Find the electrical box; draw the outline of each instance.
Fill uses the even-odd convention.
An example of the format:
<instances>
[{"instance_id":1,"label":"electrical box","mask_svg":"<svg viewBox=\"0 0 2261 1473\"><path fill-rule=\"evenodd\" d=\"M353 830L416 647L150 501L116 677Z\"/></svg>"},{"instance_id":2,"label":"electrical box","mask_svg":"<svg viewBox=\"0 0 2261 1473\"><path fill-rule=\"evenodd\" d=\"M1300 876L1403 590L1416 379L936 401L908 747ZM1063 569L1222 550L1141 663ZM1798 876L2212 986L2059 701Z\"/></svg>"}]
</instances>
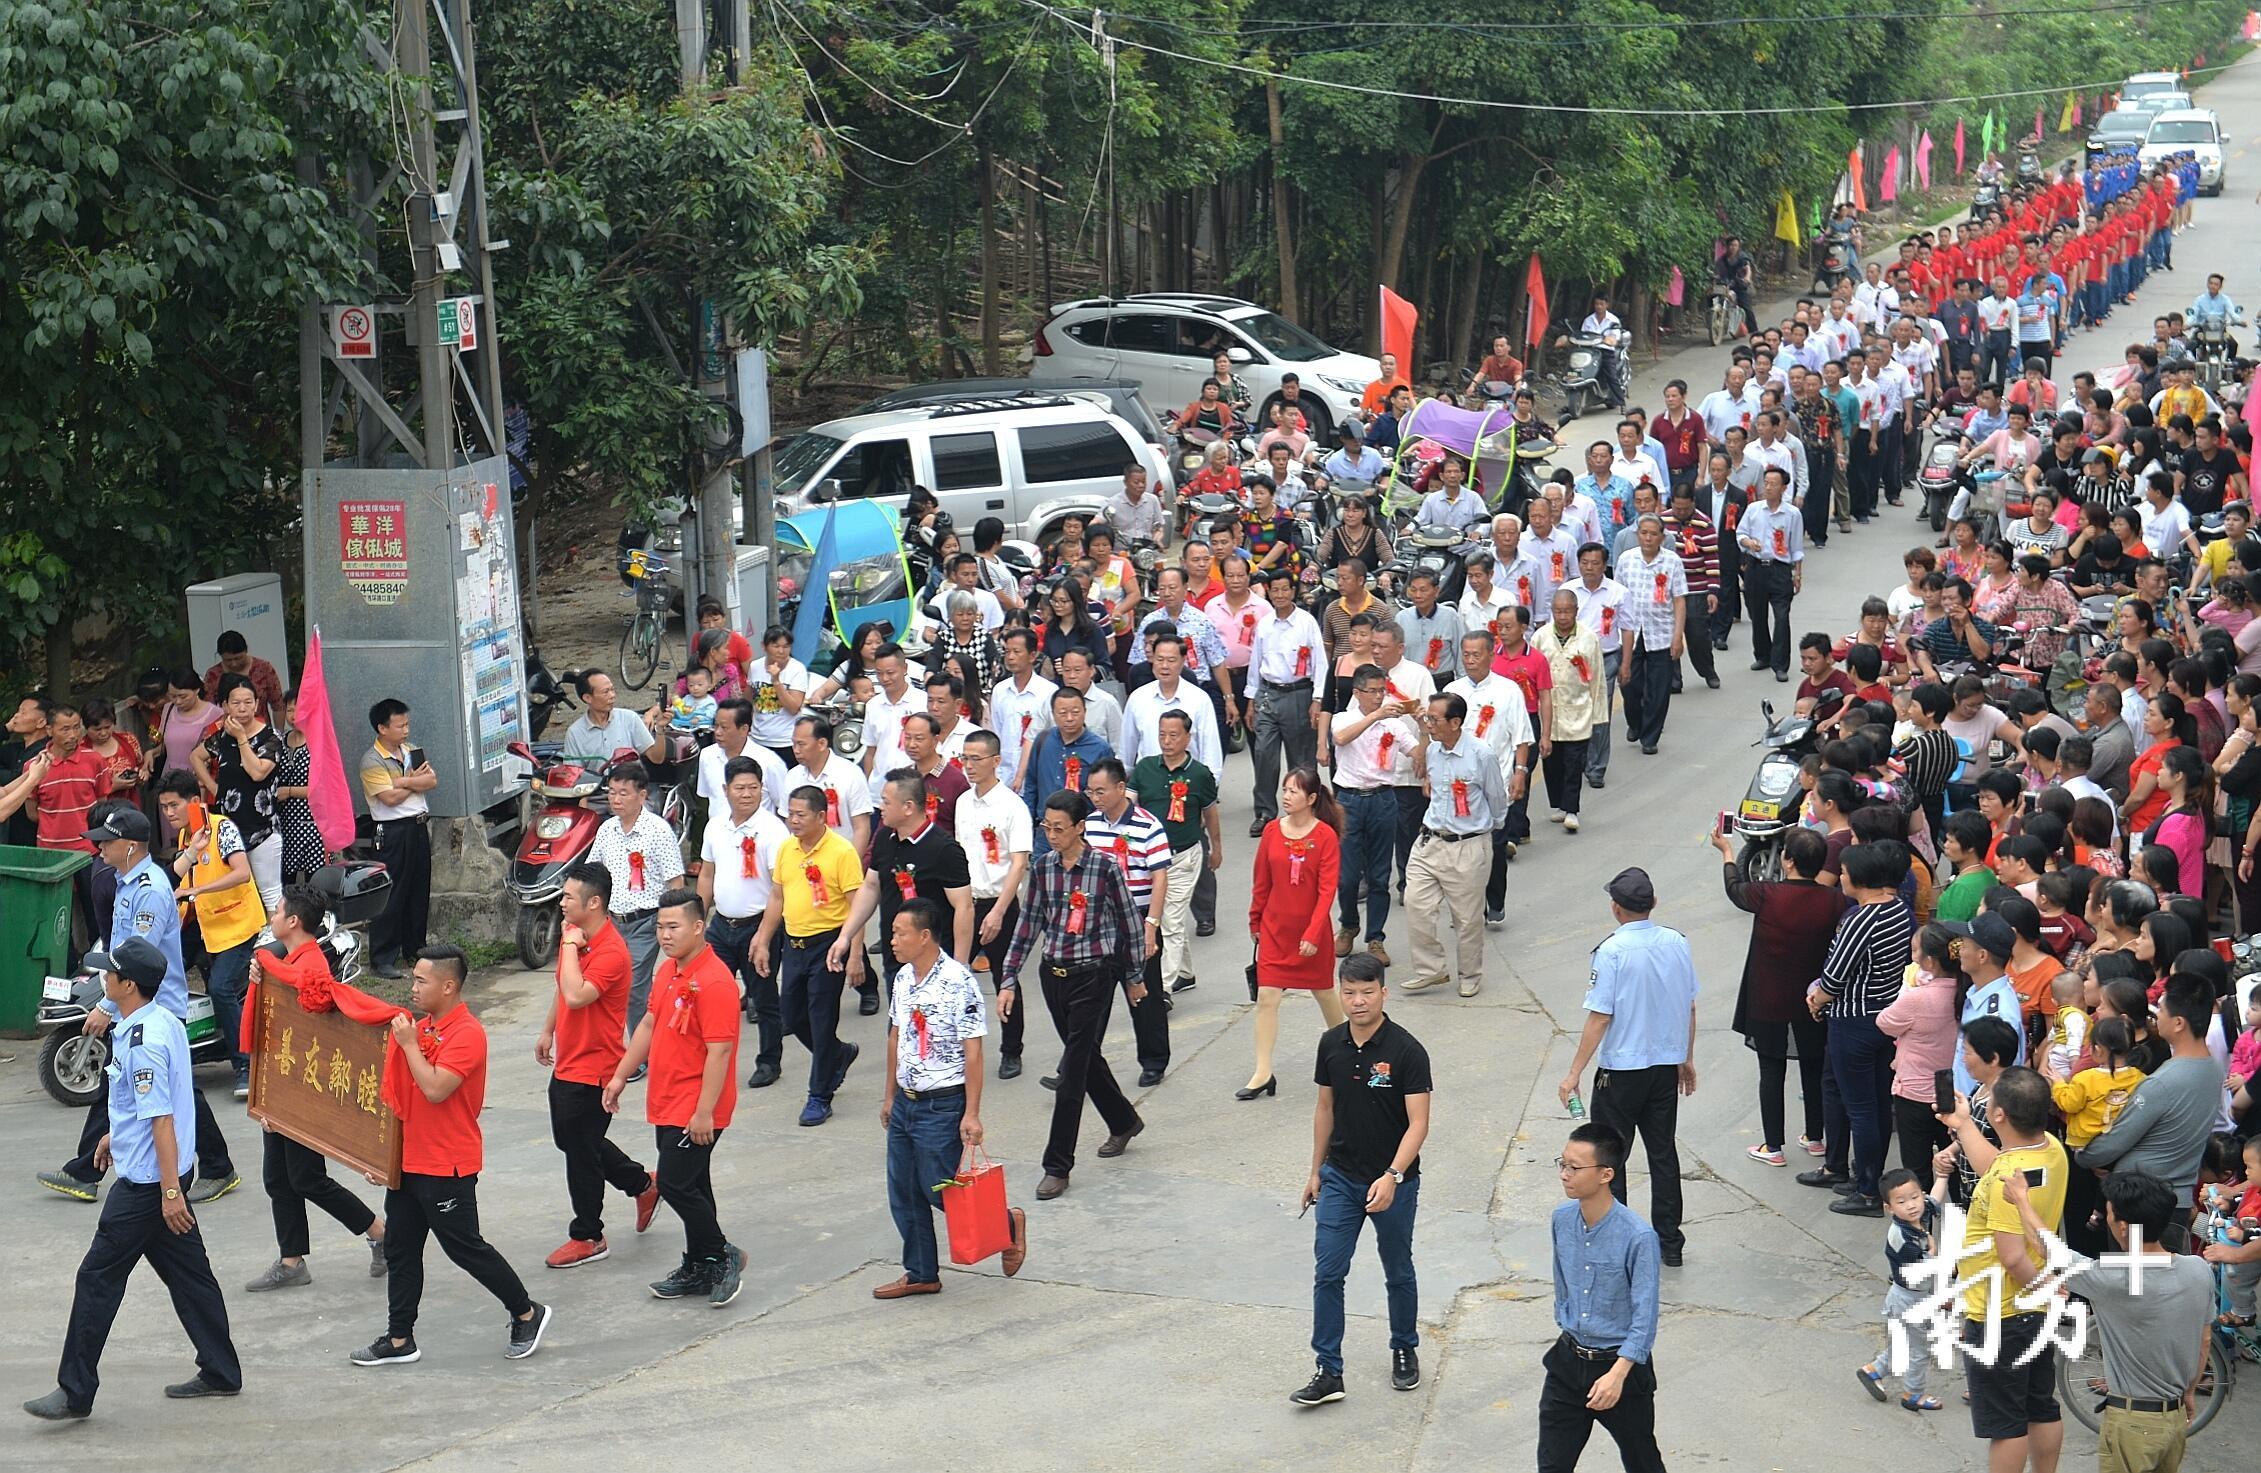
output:
<instances>
[{"instance_id":1,"label":"electrical box","mask_svg":"<svg viewBox=\"0 0 2261 1473\"><path fill-rule=\"evenodd\" d=\"M498 456L451 470L324 468L311 472L305 535L306 616L320 630L338 743L350 774L373 739L366 712L387 696L409 703L412 741L424 748L440 779L429 798L434 816L467 817L512 799L525 787L525 765L509 758L504 747L526 735L524 654L507 460Z\"/></svg>"},{"instance_id":2,"label":"electrical box","mask_svg":"<svg viewBox=\"0 0 2261 1473\"><path fill-rule=\"evenodd\" d=\"M221 634L231 630L244 635L251 656L268 661L278 673L286 690L296 685L296 670L289 651L287 617L280 575L270 571L236 574L196 584L184 589L190 644L190 663L200 675L218 662L217 641Z\"/></svg>"},{"instance_id":3,"label":"electrical box","mask_svg":"<svg viewBox=\"0 0 2261 1473\"><path fill-rule=\"evenodd\" d=\"M758 653L768 617L771 576L769 548L738 543L732 545L735 556L735 574L729 600L730 626L744 633Z\"/></svg>"}]
</instances>

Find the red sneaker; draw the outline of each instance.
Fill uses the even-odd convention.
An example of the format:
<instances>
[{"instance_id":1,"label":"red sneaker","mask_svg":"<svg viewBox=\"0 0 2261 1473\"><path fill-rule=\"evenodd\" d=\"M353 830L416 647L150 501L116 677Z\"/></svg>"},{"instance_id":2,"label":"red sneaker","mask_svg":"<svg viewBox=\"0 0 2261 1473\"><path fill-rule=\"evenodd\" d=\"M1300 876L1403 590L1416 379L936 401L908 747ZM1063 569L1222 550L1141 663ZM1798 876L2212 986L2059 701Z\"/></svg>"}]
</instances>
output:
<instances>
[{"instance_id":1,"label":"red sneaker","mask_svg":"<svg viewBox=\"0 0 2261 1473\"><path fill-rule=\"evenodd\" d=\"M660 1193L655 1173L649 1179L647 1187L635 1196L636 1208L636 1231L640 1234L648 1230L660 1205Z\"/></svg>"},{"instance_id":2,"label":"red sneaker","mask_svg":"<svg viewBox=\"0 0 2261 1473\"><path fill-rule=\"evenodd\" d=\"M605 1240L569 1239L546 1257L546 1265L553 1269L568 1269L606 1258L609 1254L609 1248Z\"/></svg>"}]
</instances>

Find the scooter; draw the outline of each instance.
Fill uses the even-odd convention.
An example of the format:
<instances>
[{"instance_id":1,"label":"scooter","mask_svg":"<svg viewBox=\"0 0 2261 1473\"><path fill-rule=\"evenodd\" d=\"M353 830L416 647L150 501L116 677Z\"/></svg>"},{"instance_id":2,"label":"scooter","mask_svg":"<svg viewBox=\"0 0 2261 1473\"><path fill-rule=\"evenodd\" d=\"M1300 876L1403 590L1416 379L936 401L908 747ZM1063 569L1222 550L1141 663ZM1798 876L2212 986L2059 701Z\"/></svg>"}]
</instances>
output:
<instances>
[{"instance_id":1,"label":"scooter","mask_svg":"<svg viewBox=\"0 0 2261 1473\"><path fill-rule=\"evenodd\" d=\"M513 742L505 750L534 768L529 799L542 805L523 827L505 888L520 907L516 925L516 941L521 963L529 971L545 971L554 965L563 920L555 904L562 891L566 870L584 858L608 812L601 798L607 772L616 765L639 758L625 748L600 765L561 761L561 747ZM681 785L671 782L657 789L652 799L656 812L679 834L685 821L688 806Z\"/></svg>"},{"instance_id":2,"label":"scooter","mask_svg":"<svg viewBox=\"0 0 2261 1473\"><path fill-rule=\"evenodd\" d=\"M1437 579L1441 605L1455 606L1465 588L1467 558L1483 545L1470 542L1463 532L1451 527L1416 523L1402 528L1395 534L1399 555L1388 571L1394 575L1394 585L1402 589L1413 574L1426 571Z\"/></svg>"},{"instance_id":3,"label":"scooter","mask_svg":"<svg viewBox=\"0 0 2261 1473\"><path fill-rule=\"evenodd\" d=\"M1840 248L1832 246L1825 255L1814 276L1811 291L1814 295L1825 296L1833 293L1838 285L1852 277Z\"/></svg>"},{"instance_id":4,"label":"scooter","mask_svg":"<svg viewBox=\"0 0 2261 1473\"><path fill-rule=\"evenodd\" d=\"M1620 401L1622 386L1629 380L1629 361L1623 335L1614 349L1601 336L1579 333L1558 340L1558 345L1569 345L1568 365L1556 379L1567 399L1562 421L1568 423L1596 405Z\"/></svg>"},{"instance_id":5,"label":"scooter","mask_svg":"<svg viewBox=\"0 0 2261 1473\"><path fill-rule=\"evenodd\" d=\"M1965 474L1959 464L1962 436L1960 426L1943 420L1933 427L1933 440L1918 471L1917 486L1922 498L1922 516L1935 532L1944 532L1949 506L1957 492L1965 483Z\"/></svg>"},{"instance_id":6,"label":"scooter","mask_svg":"<svg viewBox=\"0 0 2261 1473\"><path fill-rule=\"evenodd\" d=\"M90 1036L82 1031L87 1018L103 999L102 977L84 969L74 977L44 978L37 1029L44 1036L37 1065L41 1085L59 1103L84 1109L107 1088L106 1073L111 1057L110 1035ZM307 882L330 903L318 943L336 979L351 984L360 980L364 942L360 929L383 912L392 881L384 866L371 860L321 868ZM230 1063L237 1040L222 1036L209 993L190 992L187 1025L191 1066ZM253 944L274 951L272 929L263 929Z\"/></svg>"},{"instance_id":7,"label":"scooter","mask_svg":"<svg viewBox=\"0 0 2261 1473\"><path fill-rule=\"evenodd\" d=\"M1745 842L1735 862L1744 881L1780 881L1784 873L1783 852L1787 837L1798 821L1800 767L1804 757L1820 747L1821 725L1844 701L1843 691L1834 687L1819 696L1812 714L1777 717L1771 701L1762 701L1761 710L1767 726L1756 745L1766 749L1737 809L1726 816L1730 831Z\"/></svg>"},{"instance_id":8,"label":"scooter","mask_svg":"<svg viewBox=\"0 0 2261 1473\"><path fill-rule=\"evenodd\" d=\"M1707 309L1707 329L1711 345L1716 347L1722 344L1731 331L1737 307L1733 290L1728 284L1715 281L1710 288ZM1817 284L1816 290L1826 290Z\"/></svg>"}]
</instances>

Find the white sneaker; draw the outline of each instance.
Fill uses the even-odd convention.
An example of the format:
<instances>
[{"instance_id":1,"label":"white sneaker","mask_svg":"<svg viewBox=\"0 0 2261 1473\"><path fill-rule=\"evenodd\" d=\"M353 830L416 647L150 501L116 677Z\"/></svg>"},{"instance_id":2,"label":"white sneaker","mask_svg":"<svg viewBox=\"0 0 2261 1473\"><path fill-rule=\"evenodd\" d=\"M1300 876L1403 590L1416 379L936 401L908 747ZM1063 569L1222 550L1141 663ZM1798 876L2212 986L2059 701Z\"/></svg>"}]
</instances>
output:
<instances>
[{"instance_id":1,"label":"white sneaker","mask_svg":"<svg viewBox=\"0 0 2261 1473\"><path fill-rule=\"evenodd\" d=\"M1562 811L1558 809L1550 811L1550 822L1556 824L1564 824L1566 820L1566 814Z\"/></svg>"},{"instance_id":2,"label":"white sneaker","mask_svg":"<svg viewBox=\"0 0 2261 1473\"><path fill-rule=\"evenodd\" d=\"M1573 834L1579 832L1580 825L1578 816L1574 814L1564 815L1562 820L1565 831Z\"/></svg>"}]
</instances>

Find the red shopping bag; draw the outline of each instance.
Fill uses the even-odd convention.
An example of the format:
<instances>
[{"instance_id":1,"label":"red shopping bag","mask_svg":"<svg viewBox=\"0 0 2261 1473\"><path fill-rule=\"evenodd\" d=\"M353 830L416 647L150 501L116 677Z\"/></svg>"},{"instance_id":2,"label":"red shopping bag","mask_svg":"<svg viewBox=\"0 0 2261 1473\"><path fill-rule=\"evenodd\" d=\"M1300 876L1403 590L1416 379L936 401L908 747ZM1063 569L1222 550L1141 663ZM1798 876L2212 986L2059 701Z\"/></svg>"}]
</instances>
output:
<instances>
[{"instance_id":1,"label":"red shopping bag","mask_svg":"<svg viewBox=\"0 0 2261 1473\"><path fill-rule=\"evenodd\" d=\"M978 1263L1001 1252L1010 1245L1011 1229L1003 1167L982 1154L977 1160L970 1152L957 1177L939 1187L946 1223L951 1263L963 1265Z\"/></svg>"}]
</instances>

